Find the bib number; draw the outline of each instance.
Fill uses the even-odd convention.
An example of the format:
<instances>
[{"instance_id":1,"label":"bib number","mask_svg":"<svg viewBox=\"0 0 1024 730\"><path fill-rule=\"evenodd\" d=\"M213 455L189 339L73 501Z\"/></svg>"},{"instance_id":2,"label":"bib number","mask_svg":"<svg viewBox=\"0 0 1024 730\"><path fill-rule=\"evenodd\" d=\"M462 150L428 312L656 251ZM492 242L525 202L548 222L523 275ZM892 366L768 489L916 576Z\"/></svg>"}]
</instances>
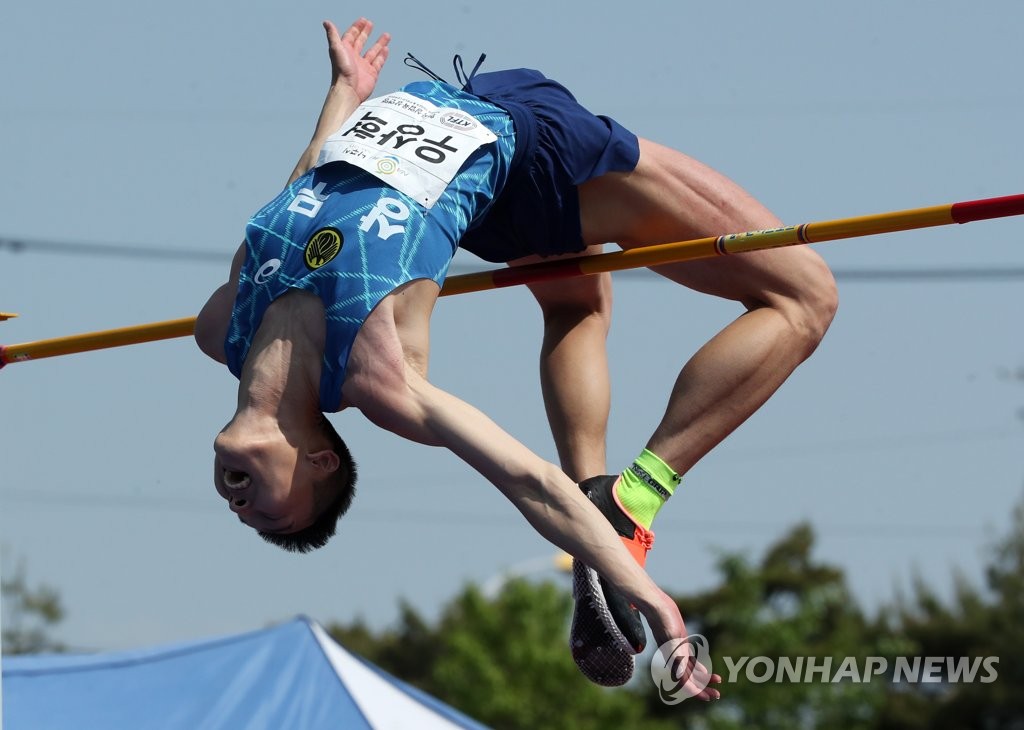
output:
<instances>
[{"instance_id":1,"label":"bib number","mask_svg":"<svg viewBox=\"0 0 1024 730\"><path fill-rule=\"evenodd\" d=\"M481 146L497 139L496 135L469 114L457 109L439 107L404 92L396 92L365 101L326 142L318 159L317 166L340 160L350 163L372 174L390 186L408 195L429 209L437 200L471 154Z\"/></svg>"}]
</instances>

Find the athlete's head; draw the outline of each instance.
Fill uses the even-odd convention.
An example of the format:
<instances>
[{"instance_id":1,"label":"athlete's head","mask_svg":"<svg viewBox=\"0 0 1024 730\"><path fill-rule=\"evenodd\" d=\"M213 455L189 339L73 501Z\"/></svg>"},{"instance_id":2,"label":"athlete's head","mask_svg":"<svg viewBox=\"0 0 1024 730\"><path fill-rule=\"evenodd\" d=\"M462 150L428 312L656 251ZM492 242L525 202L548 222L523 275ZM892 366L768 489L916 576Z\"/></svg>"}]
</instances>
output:
<instances>
[{"instance_id":1,"label":"athlete's head","mask_svg":"<svg viewBox=\"0 0 1024 730\"><path fill-rule=\"evenodd\" d=\"M304 553L323 546L335 532L337 521L350 505L355 492L356 468L348 449L328 419L321 415L315 426L286 438L279 428L258 428L232 420L215 440L214 482L216 490L242 522L256 530L262 538L287 550Z\"/></svg>"}]
</instances>

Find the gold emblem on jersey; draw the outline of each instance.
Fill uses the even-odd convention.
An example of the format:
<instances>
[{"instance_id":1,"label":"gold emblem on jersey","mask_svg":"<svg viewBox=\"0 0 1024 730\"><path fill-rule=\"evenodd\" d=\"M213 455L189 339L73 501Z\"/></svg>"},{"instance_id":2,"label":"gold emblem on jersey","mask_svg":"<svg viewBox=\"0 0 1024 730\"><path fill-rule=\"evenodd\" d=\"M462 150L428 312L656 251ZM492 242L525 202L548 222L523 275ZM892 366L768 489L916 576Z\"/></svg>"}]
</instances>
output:
<instances>
[{"instance_id":1,"label":"gold emblem on jersey","mask_svg":"<svg viewBox=\"0 0 1024 730\"><path fill-rule=\"evenodd\" d=\"M314 270L324 266L335 258L341 250L343 243L343 236L339 230L332 228L324 228L315 232L310 238L305 248L304 255L305 264L309 269Z\"/></svg>"}]
</instances>

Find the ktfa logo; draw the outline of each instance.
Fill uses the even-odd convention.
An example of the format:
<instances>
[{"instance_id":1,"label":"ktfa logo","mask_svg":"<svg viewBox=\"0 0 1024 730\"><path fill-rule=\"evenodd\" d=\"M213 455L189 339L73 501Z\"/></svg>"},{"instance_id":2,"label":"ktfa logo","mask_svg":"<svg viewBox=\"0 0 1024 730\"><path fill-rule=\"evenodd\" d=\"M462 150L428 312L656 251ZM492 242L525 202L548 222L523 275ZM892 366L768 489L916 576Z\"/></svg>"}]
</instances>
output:
<instances>
[{"instance_id":1,"label":"ktfa logo","mask_svg":"<svg viewBox=\"0 0 1024 730\"><path fill-rule=\"evenodd\" d=\"M326 228L316 231L310 238L305 248L304 255L304 260L307 267L312 270L318 269L333 260L341 250L343 243L343 236L339 230L332 228Z\"/></svg>"},{"instance_id":2,"label":"ktfa logo","mask_svg":"<svg viewBox=\"0 0 1024 730\"><path fill-rule=\"evenodd\" d=\"M651 676L658 690L661 701L669 705L675 705L703 691L711 681L712 671L709 644L705 636L695 634L683 639L673 640L659 646L651 662Z\"/></svg>"}]
</instances>

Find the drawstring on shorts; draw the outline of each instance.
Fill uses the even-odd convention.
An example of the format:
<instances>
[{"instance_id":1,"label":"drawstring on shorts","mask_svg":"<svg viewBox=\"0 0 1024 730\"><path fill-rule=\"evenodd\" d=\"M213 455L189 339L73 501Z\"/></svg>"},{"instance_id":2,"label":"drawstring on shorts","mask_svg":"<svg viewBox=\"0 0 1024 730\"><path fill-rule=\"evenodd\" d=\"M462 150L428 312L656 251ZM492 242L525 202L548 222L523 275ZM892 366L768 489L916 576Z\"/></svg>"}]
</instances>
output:
<instances>
[{"instance_id":1,"label":"drawstring on shorts","mask_svg":"<svg viewBox=\"0 0 1024 730\"><path fill-rule=\"evenodd\" d=\"M453 58L453 67L457 81L461 86L464 91L476 74L486 58L486 54L482 53L472 70L468 75L465 72L462 58L460 54L456 54ZM445 79L431 70L411 53L408 53L403 62L406 66L421 71L436 81L443 83L448 83Z\"/></svg>"}]
</instances>

